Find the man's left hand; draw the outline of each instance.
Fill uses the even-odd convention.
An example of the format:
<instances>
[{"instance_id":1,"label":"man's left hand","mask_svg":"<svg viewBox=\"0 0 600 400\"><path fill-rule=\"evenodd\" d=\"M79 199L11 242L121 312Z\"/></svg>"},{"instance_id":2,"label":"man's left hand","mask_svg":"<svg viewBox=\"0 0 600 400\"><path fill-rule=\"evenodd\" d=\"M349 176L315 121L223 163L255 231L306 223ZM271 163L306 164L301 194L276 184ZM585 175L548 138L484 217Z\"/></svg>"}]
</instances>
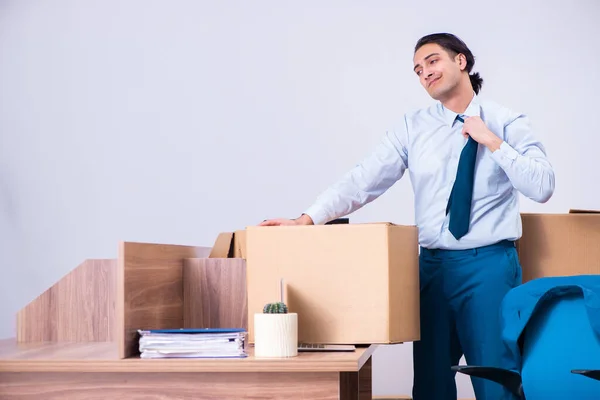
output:
<instances>
[{"instance_id":1,"label":"man's left hand","mask_svg":"<svg viewBox=\"0 0 600 400\"><path fill-rule=\"evenodd\" d=\"M491 151L493 152L499 149L503 141L497 136L489 130L481 118L477 116L467 117L464 123L462 132L466 139L469 135L477 142L487 147Z\"/></svg>"}]
</instances>

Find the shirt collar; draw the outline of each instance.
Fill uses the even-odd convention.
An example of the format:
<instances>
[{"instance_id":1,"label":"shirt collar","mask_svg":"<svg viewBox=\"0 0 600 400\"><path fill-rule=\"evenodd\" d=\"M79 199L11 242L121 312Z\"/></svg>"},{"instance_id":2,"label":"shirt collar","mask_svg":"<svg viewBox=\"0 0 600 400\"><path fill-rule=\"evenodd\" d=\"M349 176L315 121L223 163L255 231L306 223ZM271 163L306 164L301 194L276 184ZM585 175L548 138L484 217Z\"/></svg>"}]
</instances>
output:
<instances>
[{"instance_id":1,"label":"shirt collar","mask_svg":"<svg viewBox=\"0 0 600 400\"><path fill-rule=\"evenodd\" d=\"M480 116L480 107L478 95L473 92L473 97L470 103L464 112L460 114L469 117L476 116ZM443 116L446 123L451 127L459 114L452 111L442 105Z\"/></svg>"}]
</instances>

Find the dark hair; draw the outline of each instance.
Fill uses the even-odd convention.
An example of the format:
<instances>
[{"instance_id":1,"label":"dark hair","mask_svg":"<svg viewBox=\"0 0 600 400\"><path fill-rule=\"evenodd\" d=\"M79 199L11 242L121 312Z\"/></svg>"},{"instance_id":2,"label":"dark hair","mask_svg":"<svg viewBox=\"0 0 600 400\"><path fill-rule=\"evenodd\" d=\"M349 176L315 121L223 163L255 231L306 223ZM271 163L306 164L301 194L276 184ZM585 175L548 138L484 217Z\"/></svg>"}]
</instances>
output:
<instances>
[{"instance_id":1,"label":"dark hair","mask_svg":"<svg viewBox=\"0 0 600 400\"><path fill-rule=\"evenodd\" d=\"M469 74L470 81L476 94L478 94L483 84L483 80L478 72L471 74L471 72L475 63L475 58L472 53L464 42L453 34L445 33L435 33L422 37L417 43L415 47L415 52L424 45L432 43L438 44L453 56L454 56L460 53L465 55L467 63L466 69Z\"/></svg>"}]
</instances>

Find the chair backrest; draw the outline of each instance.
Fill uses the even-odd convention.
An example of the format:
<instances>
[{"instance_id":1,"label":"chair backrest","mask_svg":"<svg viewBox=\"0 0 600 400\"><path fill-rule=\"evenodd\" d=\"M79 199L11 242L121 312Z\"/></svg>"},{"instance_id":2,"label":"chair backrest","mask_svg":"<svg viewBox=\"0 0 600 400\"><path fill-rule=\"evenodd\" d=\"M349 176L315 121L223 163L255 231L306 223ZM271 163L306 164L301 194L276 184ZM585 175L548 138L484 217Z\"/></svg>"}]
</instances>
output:
<instances>
[{"instance_id":1,"label":"chair backrest","mask_svg":"<svg viewBox=\"0 0 600 400\"><path fill-rule=\"evenodd\" d=\"M583 295L579 292L552 298L543 302L532 316L523 334L523 362L521 372L524 392L527 400L546 399L572 399L583 400L600 399L600 382L571 373L571 369L600 369L600 338L591 327L584 302Z\"/></svg>"}]
</instances>

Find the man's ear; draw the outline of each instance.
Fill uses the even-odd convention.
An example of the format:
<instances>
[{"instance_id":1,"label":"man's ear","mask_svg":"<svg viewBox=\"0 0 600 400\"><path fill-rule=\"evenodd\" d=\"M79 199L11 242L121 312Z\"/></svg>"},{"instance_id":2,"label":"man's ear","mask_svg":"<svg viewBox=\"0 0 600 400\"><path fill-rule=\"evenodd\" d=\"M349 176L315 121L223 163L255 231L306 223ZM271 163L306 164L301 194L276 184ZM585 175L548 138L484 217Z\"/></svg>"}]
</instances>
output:
<instances>
[{"instance_id":1,"label":"man's ear","mask_svg":"<svg viewBox=\"0 0 600 400\"><path fill-rule=\"evenodd\" d=\"M467 62L466 57L464 54L460 53L456 55L455 60L458 63L461 70L465 70L467 66Z\"/></svg>"}]
</instances>

